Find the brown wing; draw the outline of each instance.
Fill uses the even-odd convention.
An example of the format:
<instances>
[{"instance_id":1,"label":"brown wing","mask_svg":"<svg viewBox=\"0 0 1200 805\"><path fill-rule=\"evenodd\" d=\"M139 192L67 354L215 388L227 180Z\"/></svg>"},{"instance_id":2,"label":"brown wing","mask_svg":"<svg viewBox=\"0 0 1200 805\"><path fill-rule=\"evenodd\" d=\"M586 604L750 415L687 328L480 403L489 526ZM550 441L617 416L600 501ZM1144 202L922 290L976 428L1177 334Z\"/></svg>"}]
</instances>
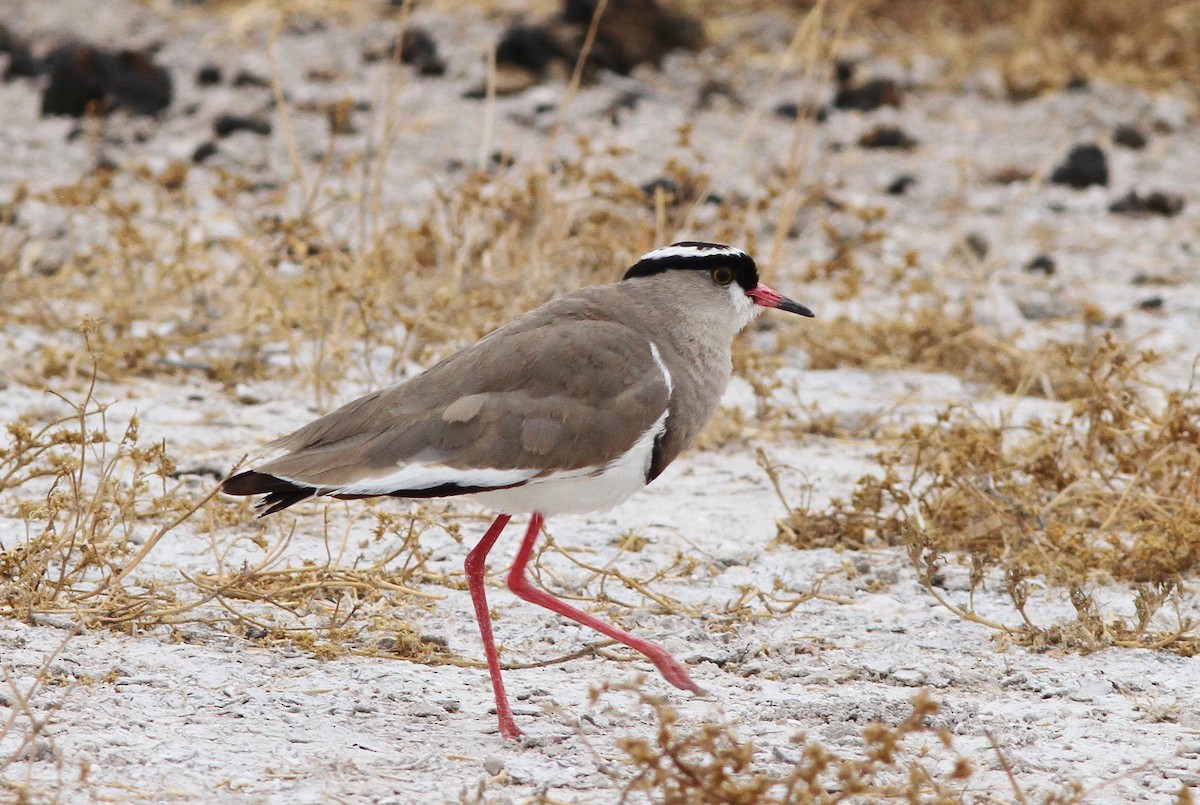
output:
<instances>
[{"instance_id":1,"label":"brown wing","mask_svg":"<svg viewBox=\"0 0 1200 805\"><path fill-rule=\"evenodd\" d=\"M413 497L438 496L509 487L555 472L600 468L627 451L667 408L668 386L651 353L649 342L622 323L601 317L596 305L571 297L532 313L404 383L360 398L278 441L289 453L225 481L224 489L231 494L275 493L279 503L285 493L321 494L348 488L360 490L352 495L389 494ZM402 486L385 491L370 485L391 477ZM513 472L479 473L481 469Z\"/></svg>"}]
</instances>

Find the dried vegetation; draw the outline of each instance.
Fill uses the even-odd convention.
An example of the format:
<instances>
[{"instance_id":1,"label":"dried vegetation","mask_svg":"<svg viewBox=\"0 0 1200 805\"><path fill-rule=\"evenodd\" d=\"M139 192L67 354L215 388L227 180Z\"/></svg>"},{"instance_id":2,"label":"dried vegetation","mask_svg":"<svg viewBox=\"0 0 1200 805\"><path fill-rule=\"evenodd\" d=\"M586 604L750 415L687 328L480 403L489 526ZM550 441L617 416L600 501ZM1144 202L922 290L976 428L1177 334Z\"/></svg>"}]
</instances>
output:
<instances>
[{"instance_id":1,"label":"dried vegetation","mask_svg":"<svg viewBox=\"0 0 1200 805\"><path fill-rule=\"evenodd\" d=\"M198 172L187 166L100 168L71 184L49 189L18 188L7 201L0 248L0 325L31 347L2 360L12 382L51 390L50 402L8 423L0 454L0 507L26 531L0 545L0 615L28 620L55 614L130 632L197 621L222 624L264 644L287 642L329 657L348 650L382 652L426 662L462 662L389 611L397 598L416 606L430 597L420 582L459 583L427 574L419 536L434 524L424 512L403 518L372 508L374 538L393 547L364 565L343 548L323 563L294 563L287 550L292 533L254 522L244 505L213 501L179 472L180 456L167 443L139 443L137 418L112 425L96 390L141 377L200 378L220 384L235 401L239 384L262 379L295 381L323 405L351 366L370 385L455 348L561 290L613 278L616 268L692 222L710 181L704 155L689 150L687 127L677 132L682 159L663 165L663 175L687 193L648 195L616 169L620 157L580 141L575 158L529 169L492 164L467 172L407 224L382 214L376 196L341 202L306 187L301 208L287 202L296 186L272 187L226 171ZM900 303L867 320L838 318L741 351L738 362L766 409L777 384L771 370L783 349L799 343L814 367L946 371L1012 394L1037 394L1067 405L1060 417L1014 422L985 417L964 404L897 435L849 497L818 511L796 510L781 526L780 541L792 547L904 546L928 591L957 612L1036 647L1140 646L1196 653L1195 623L1170 618L1200 560L1200 404L1195 389L1158 391L1144 377L1150 357L1109 336L1026 349L974 317L971 290L949 291L911 257L875 290L900 289ZM1084 75L1161 86L1200 73L1200 21L1194 3L1165 2L1152 15L1127 2L905 3L879 0L862 4L862 31L905 31L893 41L950 57L961 73L994 62L1013 97L1027 97ZM626 787L661 803L960 802L972 771L945 735L926 726L937 705L918 697L909 719L865 732L860 755L836 755L817 742L797 737L795 765L783 775L760 770L752 748L723 723L685 731L669 706L645 697L659 724L652 738L626 738ZM786 228L797 201L782 183L764 182L762 198L713 201L706 237L750 244ZM870 210L860 212L866 232L852 240L831 237L831 258L809 267L805 281L845 300L872 290L856 256L879 242L888 222ZM184 579L131 575L157 541L198 512L191 527L212 535L214 571ZM50 259L12 226L25 204L58 208L79 235L60 259ZM730 620L786 614L816 591L793 599L753 590L720 615ZM341 154L332 146L320 172L330 187L349 186L378 169L367 154ZM970 596L984 584L1002 584L1019 619L996 625L974 613ZM1035 608L1040 585L1066 590L1078 616L1070 623L1045 623ZM597 581L679 609L645 580L589 566ZM969 568L970 592L963 602L939 588L939 573L950 562ZM1132 602L1131 612L1107 612L1090 591L1101 583L1120 585ZM225 563L233 525L259 561ZM326 521L326 541L345 546L350 524ZM681 559L658 575L688 576L696 569ZM330 225L336 211L358 222L349 229ZM740 437L738 428L707 443Z\"/></svg>"},{"instance_id":2,"label":"dried vegetation","mask_svg":"<svg viewBox=\"0 0 1200 805\"><path fill-rule=\"evenodd\" d=\"M895 46L909 52L913 42L919 42L922 54L946 57L953 67L946 75L952 80L988 64L999 71L1010 99L1021 100L1069 86L1070 82L1100 77L1116 82L1157 88L1179 87L1200 73L1200 10L1190 0L1170 0L1155 4L1153 10L1121 0L1017 0L958 2L946 0L917 4L896 0L863 0L862 13L887 33Z\"/></svg>"},{"instance_id":3,"label":"dried vegetation","mask_svg":"<svg viewBox=\"0 0 1200 805\"><path fill-rule=\"evenodd\" d=\"M620 803L639 793L657 805L831 805L860 802L905 803L912 805L945 805L973 801L972 787L976 784L976 764L956 748L954 736L945 726L937 726L939 706L924 690L911 699L911 709L894 723L872 722L866 725L853 752L837 752L803 734L794 735L788 753L778 753L772 762L764 762L751 741L740 738L735 726L727 722L705 722L693 727L682 726L677 711L661 699L636 690L641 705L651 710L655 729L650 736L627 736L618 743L630 765L613 778L623 789ZM997 764L1006 774L1012 787L1011 801L1044 805L1071 805L1088 801L1088 791L1075 783L1037 796L1021 789L1002 751L992 742Z\"/></svg>"},{"instance_id":4,"label":"dried vegetation","mask_svg":"<svg viewBox=\"0 0 1200 805\"><path fill-rule=\"evenodd\" d=\"M882 543L906 546L926 588L958 613L976 620L970 604L950 604L936 589L939 568L950 560L970 567L970 593L999 577L1021 620L1017 626L994 626L1036 646L1064 645L1087 650L1108 646L1169 648L1189 656L1197 652L1196 623L1170 612L1182 597L1193 595L1187 580L1195 575L1200 557L1200 397L1194 388L1161 391L1146 381L1145 372L1156 356L1132 351L1108 335L1095 344L1066 350L1064 365L1075 373L1079 390L1061 416L1017 422L985 416L957 404L941 411L933 423L913 425L877 458L879 472L862 477L849 497L835 500L823 511L797 511L781 525L781 539L790 545L859 547ZM1034 585L1066 589L1078 616L1069 624L1044 624L1028 610ZM1106 613L1088 590L1105 583L1121 586L1133 600L1133 613Z\"/></svg>"}]
</instances>

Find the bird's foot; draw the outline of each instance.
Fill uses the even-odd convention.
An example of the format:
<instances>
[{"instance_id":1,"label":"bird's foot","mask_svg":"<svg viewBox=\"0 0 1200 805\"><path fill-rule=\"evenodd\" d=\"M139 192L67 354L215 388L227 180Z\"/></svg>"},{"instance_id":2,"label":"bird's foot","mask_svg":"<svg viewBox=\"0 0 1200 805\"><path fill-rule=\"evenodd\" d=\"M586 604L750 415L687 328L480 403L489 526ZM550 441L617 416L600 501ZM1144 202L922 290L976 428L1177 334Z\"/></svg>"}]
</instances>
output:
<instances>
[{"instance_id":1,"label":"bird's foot","mask_svg":"<svg viewBox=\"0 0 1200 805\"><path fill-rule=\"evenodd\" d=\"M664 650L660 649L661 655L650 657L664 678L675 687L692 692L698 695L705 695L705 691L694 682L682 664Z\"/></svg>"},{"instance_id":2,"label":"bird's foot","mask_svg":"<svg viewBox=\"0 0 1200 805\"><path fill-rule=\"evenodd\" d=\"M517 740L521 738L523 734L516 725L510 712L499 715L499 731L502 737L507 740Z\"/></svg>"}]
</instances>

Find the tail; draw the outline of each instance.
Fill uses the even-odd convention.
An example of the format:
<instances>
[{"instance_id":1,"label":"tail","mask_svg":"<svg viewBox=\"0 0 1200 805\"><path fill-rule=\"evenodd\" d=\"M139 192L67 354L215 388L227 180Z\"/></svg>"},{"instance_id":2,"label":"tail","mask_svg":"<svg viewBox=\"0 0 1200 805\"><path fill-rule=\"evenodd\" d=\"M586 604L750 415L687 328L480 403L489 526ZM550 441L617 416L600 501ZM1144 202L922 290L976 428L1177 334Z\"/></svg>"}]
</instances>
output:
<instances>
[{"instance_id":1,"label":"tail","mask_svg":"<svg viewBox=\"0 0 1200 805\"><path fill-rule=\"evenodd\" d=\"M251 470L239 473L224 480L221 485L222 492L231 495L240 496L265 495L255 505L260 511L259 516L263 517L289 507L320 493L317 488L300 484L271 475Z\"/></svg>"},{"instance_id":2,"label":"tail","mask_svg":"<svg viewBox=\"0 0 1200 805\"><path fill-rule=\"evenodd\" d=\"M277 512L312 497L324 495L343 500L352 500L383 496L417 499L458 496L512 488L524 485L527 479L508 484L487 485L465 484L452 481L439 483L435 482L426 487L390 489L385 487L370 490L342 491L345 487L308 485L255 470L248 470L225 479L221 485L221 491L230 495L241 496L264 495L255 505L261 517Z\"/></svg>"}]
</instances>

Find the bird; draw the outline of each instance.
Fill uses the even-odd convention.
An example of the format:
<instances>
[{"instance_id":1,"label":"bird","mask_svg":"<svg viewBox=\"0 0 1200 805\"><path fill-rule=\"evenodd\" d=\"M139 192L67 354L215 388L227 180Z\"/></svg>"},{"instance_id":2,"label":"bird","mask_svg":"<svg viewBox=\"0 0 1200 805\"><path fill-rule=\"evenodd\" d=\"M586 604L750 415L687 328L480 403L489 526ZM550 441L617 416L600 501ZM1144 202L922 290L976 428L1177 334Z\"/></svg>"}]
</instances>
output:
<instances>
[{"instance_id":1,"label":"bird","mask_svg":"<svg viewBox=\"0 0 1200 805\"><path fill-rule=\"evenodd\" d=\"M768 307L812 318L812 310L761 283L755 261L742 249L718 243L682 241L648 251L615 282L586 287L547 302L411 378L360 397L265 446L283 454L222 480L221 491L233 496L261 496L256 505L262 517L318 495L346 500L384 496L419 499L467 496L498 513L480 541L469 552L463 565L490 675L501 737L521 737L504 687L484 585L486 558L514 514L531 515L507 578L507 588L518 597L591 628L643 654L676 688L703 694L682 664L661 646L617 628L531 585L524 572L546 516L609 510L652 482L694 439L712 415L732 375L733 338Z\"/></svg>"}]
</instances>

